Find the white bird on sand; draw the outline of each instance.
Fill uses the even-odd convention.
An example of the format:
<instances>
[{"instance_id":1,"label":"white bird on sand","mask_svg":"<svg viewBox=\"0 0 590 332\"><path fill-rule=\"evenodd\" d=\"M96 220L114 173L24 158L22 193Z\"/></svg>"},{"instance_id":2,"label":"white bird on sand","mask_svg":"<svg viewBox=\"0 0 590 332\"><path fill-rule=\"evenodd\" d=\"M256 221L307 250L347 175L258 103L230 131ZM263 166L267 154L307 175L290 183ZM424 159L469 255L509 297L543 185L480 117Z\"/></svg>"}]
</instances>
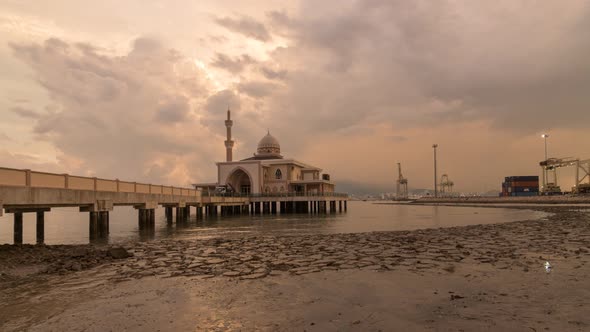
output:
<instances>
[{"instance_id":1,"label":"white bird on sand","mask_svg":"<svg viewBox=\"0 0 590 332\"><path fill-rule=\"evenodd\" d=\"M544 264L545 269L548 274L550 272L552 268L551 264L550 264L547 260Z\"/></svg>"}]
</instances>

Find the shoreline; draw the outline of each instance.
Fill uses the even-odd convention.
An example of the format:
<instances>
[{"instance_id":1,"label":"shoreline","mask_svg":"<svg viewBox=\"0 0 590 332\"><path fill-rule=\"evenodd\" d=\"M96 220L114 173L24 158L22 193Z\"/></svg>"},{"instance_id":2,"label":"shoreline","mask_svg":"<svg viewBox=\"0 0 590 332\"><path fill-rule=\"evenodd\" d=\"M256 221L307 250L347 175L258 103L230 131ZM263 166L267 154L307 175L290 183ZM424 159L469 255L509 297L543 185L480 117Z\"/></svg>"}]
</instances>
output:
<instances>
[{"instance_id":1,"label":"shoreline","mask_svg":"<svg viewBox=\"0 0 590 332\"><path fill-rule=\"evenodd\" d=\"M242 238L220 238L190 241L182 240L162 240L126 246L132 257L117 259L109 258L75 272L63 271L40 274L35 273L0 282L0 311L5 313L0 329L7 330L32 329L45 330L116 328L142 330L129 324L122 318L111 322L101 321L98 313L109 305L126 306L126 310L142 316L159 307L157 297L142 300L143 305L129 309L136 302L121 294L134 294L141 298L148 294L165 294L170 289L176 289L182 296L201 303L203 307L183 307L178 301L165 304L171 311L186 310L193 314L172 320L181 328L207 327L214 330L221 318L242 324L240 329L255 330L268 320L260 315L240 321L240 317L248 312L246 304L212 310L226 301L237 302L243 293L270 310L275 307L293 310L296 316L305 317L311 314L298 292L292 293L293 298L275 294L267 300L259 297L279 287L285 295L296 289L310 297L328 290L340 292L351 299L358 297L366 309L384 301L394 308L402 301L415 303L408 314L420 316L428 312L423 321L412 328L438 327L457 324L471 330L483 327L492 328L499 320L508 319L510 315L502 312L518 304L499 301L505 295L483 301L476 291L477 287L502 287L503 280L509 280L517 288L500 293L521 292L520 301L543 301L535 295L548 279L559 279L559 283L549 289L553 300L540 303L530 302L530 310L566 301L569 305L568 318L561 322L542 319L542 324L527 318L526 322L538 327L547 326L561 330L581 330L590 326L590 321L571 307L590 297L590 216L586 213L557 208L542 208L552 214L545 219L407 231L279 236L249 236ZM486 318L474 312L472 320L464 320L451 313L459 303L475 307L481 300L488 304L486 315L492 312L505 318ZM305 319L293 322L280 314L278 330L330 328L332 323L315 317L312 324ZM374 292L392 292L390 300L365 296L354 291L361 284L369 287L379 285ZM334 310L345 312L350 309L336 297L329 296L321 309L332 315ZM339 321L335 329L367 329L366 319L359 318L353 321ZM64 246L63 262L79 261L84 256L68 258L69 250L85 246ZM431 296L415 297L400 285L418 292L422 289L431 290ZM448 284L454 284L442 300L433 293ZM544 272L543 264L549 260L555 269L549 273ZM88 255L100 256L105 248L94 248L100 252L86 251ZM88 285L72 290L65 285L72 284ZM304 287L308 284L316 285L312 293ZM442 308L423 308L435 303ZM166 322L153 318L166 329ZM398 326L408 323L399 317ZM387 321L387 315L382 312L378 316ZM218 330L231 328L230 324ZM472 285L479 285L468 292ZM204 295L206 300L197 298Z\"/></svg>"},{"instance_id":2,"label":"shoreline","mask_svg":"<svg viewBox=\"0 0 590 332\"><path fill-rule=\"evenodd\" d=\"M211 249L223 243L246 243L257 242L264 238L288 242L276 249L283 250L291 248L289 239L312 241L318 241L324 238L347 239L345 243L352 244L356 241L366 242L366 238L374 234L379 234L391 236L391 240L403 240L403 236L410 233L423 234L433 234L451 232L455 229L476 229L476 231L483 231L506 225L518 223L531 223L543 221L543 219L536 219L487 224L479 224L410 230L388 231L377 231L352 233L274 235L249 235L238 237L233 236L191 240L162 239L144 242L133 242L109 245L93 244L63 244L59 245L31 244L14 245L10 244L0 245L0 291L5 283L17 280L21 280L47 274L55 274L64 275L70 273L89 269L105 264L117 264L118 260L127 261L136 261L147 253L155 252L156 257L171 249L174 254L177 250L176 246L186 250L189 246L192 255L217 256L216 251ZM578 213L563 207L537 207L512 207L544 212L549 214L547 219L561 219L564 214ZM124 252L119 256L115 257L109 252L113 250ZM206 248L205 252L198 248ZM495 206L481 206L491 208Z\"/></svg>"},{"instance_id":3,"label":"shoreline","mask_svg":"<svg viewBox=\"0 0 590 332\"><path fill-rule=\"evenodd\" d=\"M583 202L577 203L547 203L539 202L535 203L519 202L507 202L503 203L493 202L454 202L450 201L448 202L409 202L405 203L395 202L376 202L371 204L380 205L390 205L413 206L434 206L457 207L466 207L489 208L523 209L526 209L538 211L545 211L545 209L562 209L573 208L581 210L590 209L590 203Z\"/></svg>"},{"instance_id":4,"label":"shoreline","mask_svg":"<svg viewBox=\"0 0 590 332\"><path fill-rule=\"evenodd\" d=\"M457 197L449 198L445 198L423 197L419 199L412 200L408 200L409 204L424 204L447 203L464 204L468 203L481 204L543 204L551 205L572 204L590 204L590 195L574 196L554 195L556 196L540 196L518 197L467 197L461 198Z\"/></svg>"}]
</instances>

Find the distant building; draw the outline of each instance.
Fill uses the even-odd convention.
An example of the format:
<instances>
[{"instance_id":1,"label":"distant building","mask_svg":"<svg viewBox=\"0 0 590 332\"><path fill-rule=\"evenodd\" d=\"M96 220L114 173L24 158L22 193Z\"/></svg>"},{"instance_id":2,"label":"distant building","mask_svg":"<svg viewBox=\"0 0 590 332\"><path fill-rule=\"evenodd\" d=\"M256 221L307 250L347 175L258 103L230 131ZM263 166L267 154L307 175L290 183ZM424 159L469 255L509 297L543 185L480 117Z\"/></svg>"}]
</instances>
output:
<instances>
[{"instance_id":1,"label":"distant building","mask_svg":"<svg viewBox=\"0 0 590 332\"><path fill-rule=\"evenodd\" d=\"M225 142L226 152L226 162L216 162L218 170L217 183L211 183L195 184L195 187L211 190L215 187L224 186L235 192L243 194L278 194L295 193L308 194L334 192L335 186L328 174L322 174L322 169L290 158L284 158L281 154L281 148L278 140L268 132L258 143L257 151L252 157L237 161L233 161L233 148L234 142L231 136L231 130L233 123L229 109L225 123L227 130L227 138Z\"/></svg>"}]
</instances>

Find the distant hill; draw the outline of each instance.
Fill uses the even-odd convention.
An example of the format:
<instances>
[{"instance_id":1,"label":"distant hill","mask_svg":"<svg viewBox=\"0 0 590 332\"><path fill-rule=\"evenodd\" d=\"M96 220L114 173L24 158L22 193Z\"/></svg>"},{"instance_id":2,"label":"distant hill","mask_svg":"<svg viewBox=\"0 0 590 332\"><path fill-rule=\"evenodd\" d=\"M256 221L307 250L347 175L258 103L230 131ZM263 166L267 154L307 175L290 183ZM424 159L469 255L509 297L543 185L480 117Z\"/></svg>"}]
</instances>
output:
<instances>
[{"instance_id":1,"label":"distant hill","mask_svg":"<svg viewBox=\"0 0 590 332\"><path fill-rule=\"evenodd\" d=\"M336 184L336 192L343 192L359 196L372 195L378 195L382 193L395 193L396 188L394 182L390 185L370 185L361 183L357 183L349 181L337 181ZM425 195L428 193L433 193L433 189L409 188L409 195Z\"/></svg>"},{"instance_id":2,"label":"distant hill","mask_svg":"<svg viewBox=\"0 0 590 332\"><path fill-rule=\"evenodd\" d=\"M357 183L349 181L336 181L336 192L342 192L352 194L360 196L367 195L373 195L385 192L395 192L395 185L388 186L370 185L361 183Z\"/></svg>"}]
</instances>

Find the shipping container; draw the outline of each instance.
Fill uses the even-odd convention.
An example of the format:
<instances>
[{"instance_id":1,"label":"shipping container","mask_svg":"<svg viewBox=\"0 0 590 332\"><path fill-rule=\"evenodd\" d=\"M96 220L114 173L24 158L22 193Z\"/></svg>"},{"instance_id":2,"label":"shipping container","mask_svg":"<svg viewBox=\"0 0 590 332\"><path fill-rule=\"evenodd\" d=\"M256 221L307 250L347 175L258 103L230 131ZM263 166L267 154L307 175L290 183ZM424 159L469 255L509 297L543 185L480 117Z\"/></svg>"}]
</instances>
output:
<instances>
[{"instance_id":1,"label":"shipping container","mask_svg":"<svg viewBox=\"0 0 590 332\"><path fill-rule=\"evenodd\" d=\"M511 187L511 192L537 192L539 191L539 187Z\"/></svg>"},{"instance_id":2,"label":"shipping container","mask_svg":"<svg viewBox=\"0 0 590 332\"><path fill-rule=\"evenodd\" d=\"M514 181L510 183L509 182L509 186L516 187L537 187L539 186L539 182L537 181Z\"/></svg>"},{"instance_id":3,"label":"shipping container","mask_svg":"<svg viewBox=\"0 0 590 332\"><path fill-rule=\"evenodd\" d=\"M524 181L539 181L539 176L510 176L505 178L505 182Z\"/></svg>"}]
</instances>

